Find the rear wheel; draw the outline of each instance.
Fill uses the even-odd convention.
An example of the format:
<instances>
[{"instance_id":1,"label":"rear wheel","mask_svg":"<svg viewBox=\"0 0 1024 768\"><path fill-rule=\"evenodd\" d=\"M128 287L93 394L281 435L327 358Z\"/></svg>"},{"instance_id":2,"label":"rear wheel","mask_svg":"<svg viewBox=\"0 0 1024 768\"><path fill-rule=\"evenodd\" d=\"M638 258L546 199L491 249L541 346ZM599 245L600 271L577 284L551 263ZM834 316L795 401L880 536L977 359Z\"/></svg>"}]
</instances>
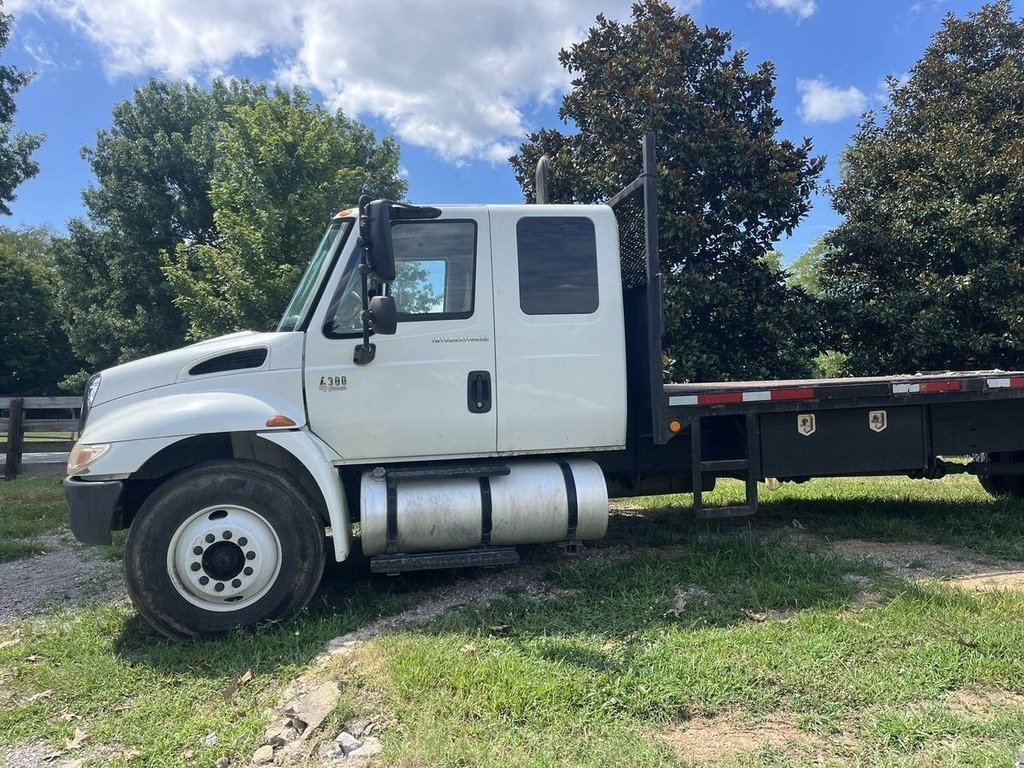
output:
<instances>
[{"instance_id":1,"label":"rear wheel","mask_svg":"<svg viewBox=\"0 0 1024 768\"><path fill-rule=\"evenodd\" d=\"M199 635L212 636L265 623L290 621L301 611L318 587L325 563L324 526L305 493L285 475L272 467L248 462L225 461L201 465L183 472L156 490L146 501L133 522L126 542L125 569L128 591L141 615L161 633L180 640Z\"/></svg>"},{"instance_id":2,"label":"rear wheel","mask_svg":"<svg viewBox=\"0 0 1024 768\"><path fill-rule=\"evenodd\" d=\"M978 475L979 481L983 488L993 496L1004 496L1009 495L1024 499L1024 475L1000 474ZM995 452L988 454L977 454L974 458L976 462L987 463L995 465L1002 463L1024 463L1024 451L1013 451L1011 452Z\"/></svg>"}]
</instances>

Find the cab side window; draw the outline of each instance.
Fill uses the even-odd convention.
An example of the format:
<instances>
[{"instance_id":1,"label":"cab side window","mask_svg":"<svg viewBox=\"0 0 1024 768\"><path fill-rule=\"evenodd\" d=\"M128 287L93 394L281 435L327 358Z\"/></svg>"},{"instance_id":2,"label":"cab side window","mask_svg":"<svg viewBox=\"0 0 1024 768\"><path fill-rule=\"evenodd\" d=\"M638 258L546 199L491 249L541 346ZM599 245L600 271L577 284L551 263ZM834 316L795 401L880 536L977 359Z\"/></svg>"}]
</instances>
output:
<instances>
[{"instance_id":1,"label":"cab side window","mask_svg":"<svg viewBox=\"0 0 1024 768\"><path fill-rule=\"evenodd\" d=\"M524 217L517 222L517 237L520 307L526 315L587 314L595 312L599 306L596 237L593 221L584 217L538 217Z\"/></svg>"}]
</instances>

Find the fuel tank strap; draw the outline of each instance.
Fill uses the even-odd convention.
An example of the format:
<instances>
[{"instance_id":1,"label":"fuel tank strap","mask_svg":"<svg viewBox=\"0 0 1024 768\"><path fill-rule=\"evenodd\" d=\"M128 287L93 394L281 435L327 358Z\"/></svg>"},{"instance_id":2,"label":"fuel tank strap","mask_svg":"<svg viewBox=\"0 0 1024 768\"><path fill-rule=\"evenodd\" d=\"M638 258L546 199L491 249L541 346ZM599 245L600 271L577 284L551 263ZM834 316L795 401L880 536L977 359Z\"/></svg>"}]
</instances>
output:
<instances>
[{"instance_id":1,"label":"fuel tank strap","mask_svg":"<svg viewBox=\"0 0 1024 768\"><path fill-rule=\"evenodd\" d=\"M562 472L566 488L568 512L567 519L567 527L566 538L571 541L577 537L579 522L579 506L577 490L575 479L572 469L568 462L558 458L556 462L559 466Z\"/></svg>"},{"instance_id":2,"label":"fuel tank strap","mask_svg":"<svg viewBox=\"0 0 1024 768\"><path fill-rule=\"evenodd\" d=\"M479 478L479 482L481 498L481 546L486 547L490 545L493 526L493 507L490 482L490 478L486 476Z\"/></svg>"},{"instance_id":3,"label":"fuel tank strap","mask_svg":"<svg viewBox=\"0 0 1024 768\"><path fill-rule=\"evenodd\" d=\"M386 512L386 550L388 554L395 554L397 551L398 531L397 520L398 515L397 492L397 485L393 482L387 482L387 489Z\"/></svg>"},{"instance_id":4,"label":"fuel tank strap","mask_svg":"<svg viewBox=\"0 0 1024 768\"><path fill-rule=\"evenodd\" d=\"M386 508L386 551L389 555L398 553L398 482L408 480L438 480L468 477L478 477L481 497L481 520L482 526L481 546L489 546L493 527L493 511L490 482L491 476L508 476L512 470L507 465L486 463L471 465L452 465L411 467L384 470L382 467L376 470L387 482ZM572 478L567 464L562 467L563 474L568 470L570 483ZM575 500L575 485L572 492Z\"/></svg>"}]
</instances>

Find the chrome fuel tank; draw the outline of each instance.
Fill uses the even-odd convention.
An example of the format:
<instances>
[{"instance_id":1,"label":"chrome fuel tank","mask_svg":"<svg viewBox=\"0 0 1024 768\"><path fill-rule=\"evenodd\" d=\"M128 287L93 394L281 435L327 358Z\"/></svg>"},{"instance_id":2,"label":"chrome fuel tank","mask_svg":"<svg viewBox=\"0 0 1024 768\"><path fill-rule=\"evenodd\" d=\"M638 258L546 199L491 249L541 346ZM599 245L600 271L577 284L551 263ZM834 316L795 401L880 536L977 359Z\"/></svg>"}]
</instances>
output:
<instances>
[{"instance_id":1,"label":"chrome fuel tank","mask_svg":"<svg viewBox=\"0 0 1024 768\"><path fill-rule=\"evenodd\" d=\"M360 491L362 548L365 555L454 550L492 545L499 546L572 540L592 540L605 536L608 520L608 495L604 477L597 463L584 459L531 459L508 462L508 473L461 477L402 477L404 473L379 470L363 472Z\"/></svg>"}]
</instances>

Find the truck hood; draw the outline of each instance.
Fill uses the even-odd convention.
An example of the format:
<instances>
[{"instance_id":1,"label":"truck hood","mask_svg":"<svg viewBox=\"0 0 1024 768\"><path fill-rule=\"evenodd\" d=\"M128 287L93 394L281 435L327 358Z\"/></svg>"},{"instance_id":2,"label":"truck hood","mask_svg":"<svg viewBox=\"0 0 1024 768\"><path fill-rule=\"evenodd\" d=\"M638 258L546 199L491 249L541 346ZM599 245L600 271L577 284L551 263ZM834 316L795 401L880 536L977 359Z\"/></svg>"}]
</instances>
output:
<instances>
[{"instance_id":1,"label":"truck hood","mask_svg":"<svg viewBox=\"0 0 1024 768\"><path fill-rule=\"evenodd\" d=\"M190 345L179 349L143 358L102 371L100 385L93 402L93 407L131 395L159 388L187 382L198 382L208 380L216 387L217 379L240 373L302 368L302 333L265 333L243 331Z\"/></svg>"}]
</instances>

